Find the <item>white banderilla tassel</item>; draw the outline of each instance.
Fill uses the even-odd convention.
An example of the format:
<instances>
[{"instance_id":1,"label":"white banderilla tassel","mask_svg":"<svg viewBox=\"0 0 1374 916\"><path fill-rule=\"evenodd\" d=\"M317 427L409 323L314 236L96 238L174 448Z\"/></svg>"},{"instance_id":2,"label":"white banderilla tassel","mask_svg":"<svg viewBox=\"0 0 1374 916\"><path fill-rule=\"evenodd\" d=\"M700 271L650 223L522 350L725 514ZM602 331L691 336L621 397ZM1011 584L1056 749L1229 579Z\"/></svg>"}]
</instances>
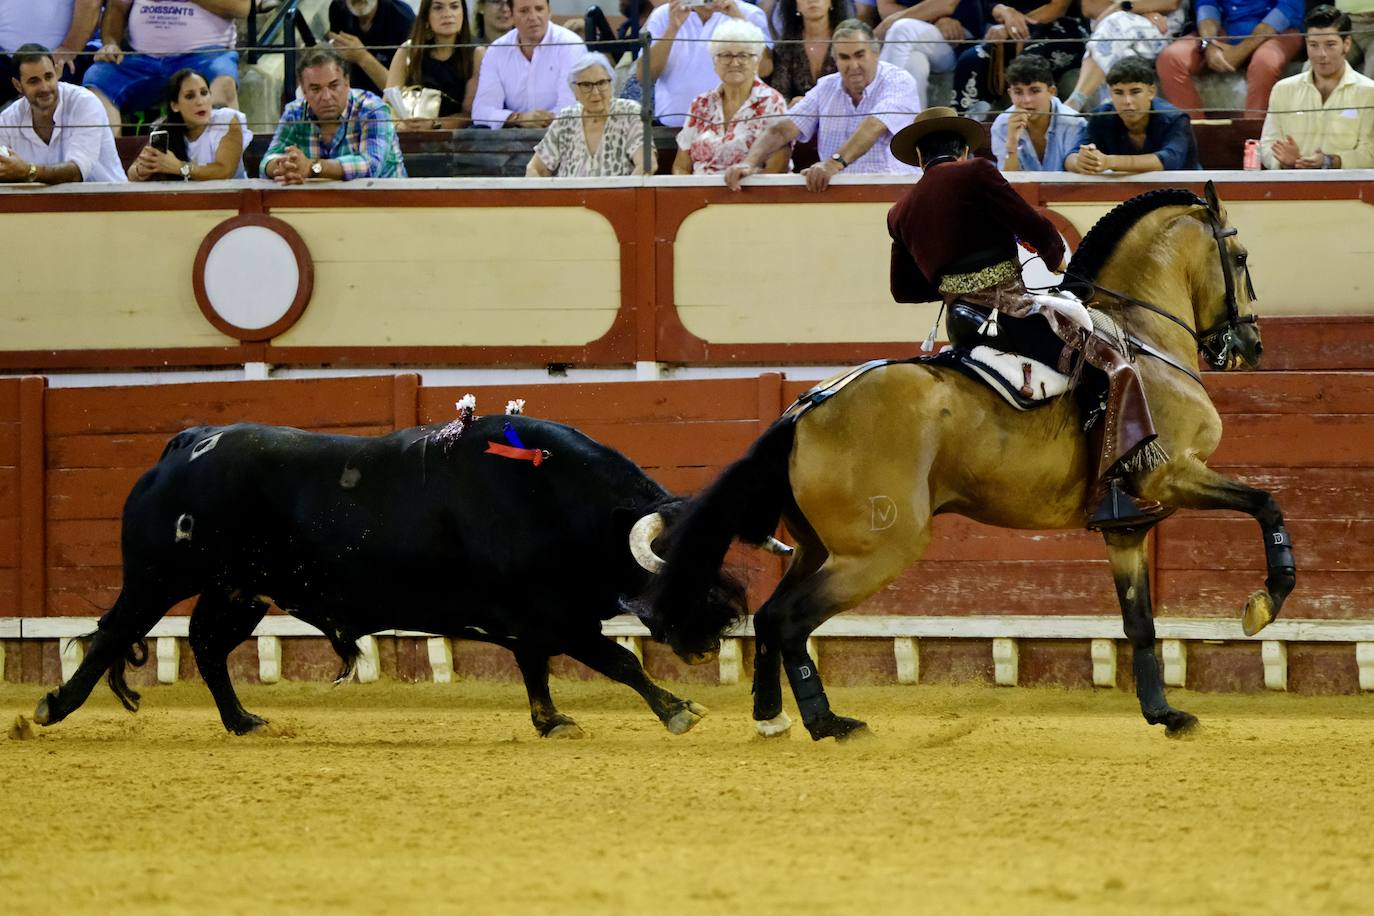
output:
<instances>
[{"instance_id":1,"label":"white banderilla tassel","mask_svg":"<svg viewBox=\"0 0 1374 916\"><path fill-rule=\"evenodd\" d=\"M999 309L993 309L986 320L978 329L978 333L987 337L995 337L999 335L1000 331L998 323Z\"/></svg>"}]
</instances>

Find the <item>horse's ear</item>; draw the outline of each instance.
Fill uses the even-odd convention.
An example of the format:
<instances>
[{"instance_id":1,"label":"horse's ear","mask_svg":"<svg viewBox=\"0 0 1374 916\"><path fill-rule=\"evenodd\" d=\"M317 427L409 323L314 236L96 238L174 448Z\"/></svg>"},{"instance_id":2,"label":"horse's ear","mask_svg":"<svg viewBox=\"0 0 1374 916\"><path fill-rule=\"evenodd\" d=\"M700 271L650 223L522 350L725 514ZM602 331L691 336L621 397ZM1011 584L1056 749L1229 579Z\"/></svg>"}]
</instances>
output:
<instances>
[{"instance_id":1,"label":"horse's ear","mask_svg":"<svg viewBox=\"0 0 1374 916\"><path fill-rule=\"evenodd\" d=\"M1205 185L1205 196L1207 204L1212 213L1219 217L1222 215L1222 209L1213 180L1208 180Z\"/></svg>"}]
</instances>

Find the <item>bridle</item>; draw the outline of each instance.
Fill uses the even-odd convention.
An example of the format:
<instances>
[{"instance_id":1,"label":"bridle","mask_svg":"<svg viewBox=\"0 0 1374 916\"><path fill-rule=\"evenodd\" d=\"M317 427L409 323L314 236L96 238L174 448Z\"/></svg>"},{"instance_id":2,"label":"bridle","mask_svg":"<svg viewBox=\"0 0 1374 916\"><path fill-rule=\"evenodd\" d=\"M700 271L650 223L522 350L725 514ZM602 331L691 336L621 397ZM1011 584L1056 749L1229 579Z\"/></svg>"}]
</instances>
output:
<instances>
[{"instance_id":1,"label":"bridle","mask_svg":"<svg viewBox=\"0 0 1374 916\"><path fill-rule=\"evenodd\" d=\"M1258 314L1240 315L1235 283L1225 240L1238 234L1238 229L1223 227L1213 184L1209 181L1206 188L1208 199L1196 198L1196 204L1205 208L1209 227L1216 246L1225 286L1226 318L1203 331L1197 331L1183 319L1151 303L1103 286L1095 281L1066 272L1065 277L1091 290L1090 295L1104 294L1124 304L1131 304L1165 318L1182 328L1194 339L1197 350L1213 369L1224 370L1239 357L1241 346L1238 331L1242 325L1258 323ZM1201 383L1200 375L1132 336L1129 341L1135 349L1183 371ZM1242 261L1247 295L1251 302L1256 298L1248 264Z\"/></svg>"}]
</instances>

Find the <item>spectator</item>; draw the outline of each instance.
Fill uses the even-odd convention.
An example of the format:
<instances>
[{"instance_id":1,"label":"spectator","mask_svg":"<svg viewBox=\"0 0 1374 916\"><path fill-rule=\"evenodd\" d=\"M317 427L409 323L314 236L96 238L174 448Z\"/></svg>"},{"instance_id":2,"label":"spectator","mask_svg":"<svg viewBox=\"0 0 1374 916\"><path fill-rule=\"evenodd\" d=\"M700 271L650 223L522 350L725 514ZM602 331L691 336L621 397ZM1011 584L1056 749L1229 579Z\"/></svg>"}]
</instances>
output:
<instances>
[{"instance_id":1,"label":"spectator","mask_svg":"<svg viewBox=\"0 0 1374 916\"><path fill-rule=\"evenodd\" d=\"M1346 61L1352 45L1350 16L1327 4L1314 8L1306 17L1304 38L1311 69L1279 81L1273 90L1262 133L1261 154L1264 168L1374 168L1374 80L1358 72Z\"/></svg>"},{"instance_id":2,"label":"spectator","mask_svg":"<svg viewBox=\"0 0 1374 916\"><path fill-rule=\"evenodd\" d=\"M773 67L767 82L792 105L811 90L819 78L837 72L829 44L834 30L846 17L843 0L779 0L783 25L778 43L773 50Z\"/></svg>"},{"instance_id":3,"label":"spectator","mask_svg":"<svg viewBox=\"0 0 1374 916\"><path fill-rule=\"evenodd\" d=\"M107 3L102 23L102 45L82 83L102 101L116 135L121 127L121 109L139 111L158 105L169 76L186 66L203 75L210 85L214 105L238 109L237 86L238 56L235 48L236 35L233 17L247 17L252 0L184 0L175 4L161 0L113 0ZM124 50L126 40L131 53Z\"/></svg>"},{"instance_id":4,"label":"spectator","mask_svg":"<svg viewBox=\"0 0 1374 916\"><path fill-rule=\"evenodd\" d=\"M867 23L853 19L842 22L835 30L832 50L839 72L820 79L787 116L775 123L755 141L745 161L726 170L726 185L737 191L743 178L762 169L771 155L796 139L808 140L819 131L818 148L820 161L803 171L809 191L825 191L834 175L847 169L856 173L912 173L914 169L894 157L890 150L892 135L910 123L919 109L914 80L906 71L879 60L879 45Z\"/></svg>"},{"instance_id":5,"label":"spectator","mask_svg":"<svg viewBox=\"0 0 1374 916\"><path fill-rule=\"evenodd\" d=\"M214 180L246 177L242 155L253 136L247 127L244 113L228 108L212 109L208 84L197 72L187 68L176 73L169 81L165 94L166 117L154 123L154 129L162 128L169 135L165 152L147 144L130 166L126 175L132 181L172 179L188 181Z\"/></svg>"},{"instance_id":6,"label":"spectator","mask_svg":"<svg viewBox=\"0 0 1374 916\"><path fill-rule=\"evenodd\" d=\"M110 128L106 124L99 101L88 89L60 81L53 51L33 43L20 46L11 57L13 79L21 97L0 114L0 145L9 151L0 153L0 181L52 184L85 181L124 182L125 178Z\"/></svg>"},{"instance_id":7,"label":"spectator","mask_svg":"<svg viewBox=\"0 0 1374 916\"><path fill-rule=\"evenodd\" d=\"M650 69L654 82L654 115L659 122L675 128L683 126L688 109L695 98L717 85L718 79L707 46L707 41L718 27L731 19L744 19L754 24L765 35L769 34L766 15L756 6L743 0L713 0L699 7L688 7L686 0L672 0L652 11L645 27L654 38L650 53ZM759 74L767 79L772 68L770 52L765 48L759 67Z\"/></svg>"},{"instance_id":8,"label":"spectator","mask_svg":"<svg viewBox=\"0 0 1374 916\"><path fill-rule=\"evenodd\" d=\"M1195 140L1188 115L1156 96L1156 77L1150 61L1132 57L1119 61L1106 76L1111 101L1092 112L1079 150L1067 157L1065 167L1070 171L1085 174L1188 170L1199 168Z\"/></svg>"},{"instance_id":9,"label":"spectator","mask_svg":"<svg viewBox=\"0 0 1374 916\"><path fill-rule=\"evenodd\" d=\"M349 80L352 87L380 96L387 83L388 71L398 47L411 35L416 16L411 7L401 0L332 0L328 10L329 30L326 36L329 42L349 64Z\"/></svg>"},{"instance_id":10,"label":"spectator","mask_svg":"<svg viewBox=\"0 0 1374 916\"><path fill-rule=\"evenodd\" d=\"M1374 44L1374 0L1337 0L1334 6L1350 15L1352 22L1351 30L1352 48L1351 62L1366 76L1374 77L1374 53L1369 53Z\"/></svg>"},{"instance_id":11,"label":"spectator","mask_svg":"<svg viewBox=\"0 0 1374 916\"><path fill-rule=\"evenodd\" d=\"M479 45L486 46L508 33L514 26L514 18L510 0L476 0L475 8L473 41Z\"/></svg>"},{"instance_id":12,"label":"spectator","mask_svg":"<svg viewBox=\"0 0 1374 916\"><path fill-rule=\"evenodd\" d=\"M1034 55L1023 55L1012 62L1006 73L1012 107L998 116L992 126L992 148L999 167L1005 171L1062 171L1068 155L1076 151L1085 127L1085 119L1067 107L1058 99L1052 69L1044 58Z\"/></svg>"},{"instance_id":13,"label":"spectator","mask_svg":"<svg viewBox=\"0 0 1374 916\"><path fill-rule=\"evenodd\" d=\"M881 59L907 70L916 81L923 106L931 104L928 87L930 73L946 73L954 70L958 53L963 49L955 46L976 34L966 25L965 20L973 22L976 29L980 13L979 0L880 0L879 11L883 19L874 34L884 42Z\"/></svg>"},{"instance_id":14,"label":"spectator","mask_svg":"<svg viewBox=\"0 0 1374 916\"><path fill-rule=\"evenodd\" d=\"M709 43L709 50L721 81L719 86L693 100L684 128L677 136L678 152L672 168L674 174L719 174L744 159L759 136L786 112L786 102L779 92L762 81L757 74L765 39L759 28L748 21L730 20L716 29ZM787 168L789 149L783 146L768 159L764 171L781 172Z\"/></svg>"},{"instance_id":15,"label":"spectator","mask_svg":"<svg viewBox=\"0 0 1374 916\"><path fill-rule=\"evenodd\" d=\"M101 0L49 0L37 4L31 0L0 0L0 74L7 76L13 70L9 55L24 44L35 44L52 49L59 78L79 83L90 64L90 57L81 53L95 32L101 14ZM0 109L20 95L6 77L0 80Z\"/></svg>"},{"instance_id":16,"label":"spectator","mask_svg":"<svg viewBox=\"0 0 1374 916\"><path fill-rule=\"evenodd\" d=\"M406 177L403 159L389 109L377 96L350 87L343 59L328 46L319 46L300 52L297 65L297 80L304 97L288 104L262 162L262 174L284 185L301 184L311 178L345 180L364 178Z\"/></svg>"},{"instance_id":17,"label":"spectator","mask_svg":"<svg viewBox=\"0 0 1374 916\"><path fill-rule=\"evenodd\" d=\"M473 121L490 128L511 127L544 128L553 120L553 111L574 103L567 77L569 67L588 52L585 44L570 30L550 22L549 0L514 0L513 9L515 27L488 47L480 63L477 87L473 105Z\"/></svg>"},{"instance_id":18,"label":"spectator","mask_svg":"<svg viewBox=\"0 0 1374 916\"><path fill-rule=\"evenodd\" d=\"M1236 0L1223 4L1216 0L1200 0L1196 8L1197 35L1176 40L1159 55L1157 63L1163 94L1172 104L1185 111L1200 112L1203 104L1192 77L1206 68L1218 73L1231 73L1246 67L1246 115L1254 118L1267 111L1270 92L1285 66L1302 49L1302 38L1292 27L1303 18L1304 0Z\"/></svg>"},{"instance_id":19,"label":"spectator","mask_svg":"<svg viewBox=\"0 0 1374 916\"><path fill-rule=\"evenodd\" d=\"M1081 65L1077 84L1065 104L1073 110L1081 111L1098 106L1106 73L1118 61L1128 56L1134 56L1153 61L1182 29L1186 18L1186 10L1179 0L1081 0L1081 10L1091 21L1091 35Z\"/></svg>"},{"instance_id":20,"label":"spectator","mask_svg":"<svg viewBox=\"0 0 1374 916\"><path fill-rule=\"evenodd\" d=\"M578 102L561 110L535 149L526 171L527 177L601 177L645 174L643 151L644 131L640 104L632 101L614 98L614 71L604 54L588 53L569 67L568 81ZM651 160L647 171L653 172L654 164Z\"/></svg>"},{"instance_id":21,"label":"spectator","mask_svg":"<svg viewBox=\"0 0 1374 916\"><path fill-rule=\"evenodd\" d=\"M388 90L411 90L415 103L398 112L398 130L454 129L468 126L476 87L476 72L470 31L462 0L420 0L412 34L393 59L386 83ZM429 90L430 99L420 90Z\"/></svg>"},{"instance_id":22,"label":"spectator","mask_svg":"<svg viewBox=\"0 0 1374 916\"><path fill-rule=\"evenodd\" d=\"M989 22L980 44L966 48L957 59L954 78L955 104L960 112L978 115L988 112L1003 93L1005 63L1017 56L1031 54L1043 57L1050 62L1056 82L1070 70L1079 65L1083 51L1083 42L1090 36L1085 23L1076 15L1070 15L1072 0L1016 0L1006 3L983 0L985 13L984 21Z\"/></svg>"}]
</instances>

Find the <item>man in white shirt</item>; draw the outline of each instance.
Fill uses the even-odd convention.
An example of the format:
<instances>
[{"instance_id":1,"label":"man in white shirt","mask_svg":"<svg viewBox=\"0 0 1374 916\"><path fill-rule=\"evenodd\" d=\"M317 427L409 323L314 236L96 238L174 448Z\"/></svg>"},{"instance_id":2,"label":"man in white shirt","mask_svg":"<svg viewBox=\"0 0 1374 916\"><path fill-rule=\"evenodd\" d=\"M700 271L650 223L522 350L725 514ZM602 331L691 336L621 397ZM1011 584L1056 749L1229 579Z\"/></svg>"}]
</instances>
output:
<instances>
[{"instance_id":1,"label":"man in white shirt","mask_svg":"<svg viewBox=\"0 0 1374 916\"><path fill-rule=\"evenodd\" d=\"M743 0L672 0L653 9L644 27L654 38L650 53L650 68L654 81L654 116L659 122L670 127L682 127L694 98L721 84L709 51L708 41L718 26L731 18L747 20L757 26L766 37L771 34L766 15L760 8ZM759 62L759 77L766 78L772 71L771 46L770 40Z\"/></svg>"},{"instance_id":2,"label":"man in white shirt","mask_svg":"<svg viewBox=\"0 0 1374 916\"><path fill-rule=\"evenodd\" d=\"M548 0L513 0L514 28L489 46L481 62L472 115L475 124L492 128L504 127L545 128L551 123L556 112L574 102L567 75L570 66L588 52L581 38L567 28L551 23Z\"/></svg>"},{"instance_id":3,"label":"man in white shirt","mask_svg":"<svg viewBox=\"0 0 1374 916\"><path fill-rule=\"evenodd\" d=\"M87 89L59 81L53 52L37 44L25 44L14 53L14 84L23 96L0 114L0 181L52 184L81 181L125 182L126 178L99 100Z\"/></svg>"},{"instance_id":4,"label":"man in white shirt","mask_svg":"<svg viewBox=\"0 0 1374 916\"><path fill-rule=\"evenodd\" d=\"M214 107L238 108L237 86L238 60L234 19L248 16L252 0L109 0L102 22L102 46L82 81L84 86L94 92L105 106L110 124L118 133L121 123L120 110L141 111L161 104L168 79L179 69L191 68L208 82ZM126 54L123 48L126 40L133 53Z\"/></svg>"},{"instance_id":5,"label":"man in white shirt","mask_svg":"<svg viewBox=\"0 0 1374 916\"><path fill-rule=\"evenodd\" d=\"M52 49L60 78L69 78L78 84L91 59L78 54L90 39L100 19L101 0L47 0L39 4L31 0L0 0L0 108L17 96L6 78L13 68L8 55L20 46L32 43Z\"/></svg>"}]
</instances>

